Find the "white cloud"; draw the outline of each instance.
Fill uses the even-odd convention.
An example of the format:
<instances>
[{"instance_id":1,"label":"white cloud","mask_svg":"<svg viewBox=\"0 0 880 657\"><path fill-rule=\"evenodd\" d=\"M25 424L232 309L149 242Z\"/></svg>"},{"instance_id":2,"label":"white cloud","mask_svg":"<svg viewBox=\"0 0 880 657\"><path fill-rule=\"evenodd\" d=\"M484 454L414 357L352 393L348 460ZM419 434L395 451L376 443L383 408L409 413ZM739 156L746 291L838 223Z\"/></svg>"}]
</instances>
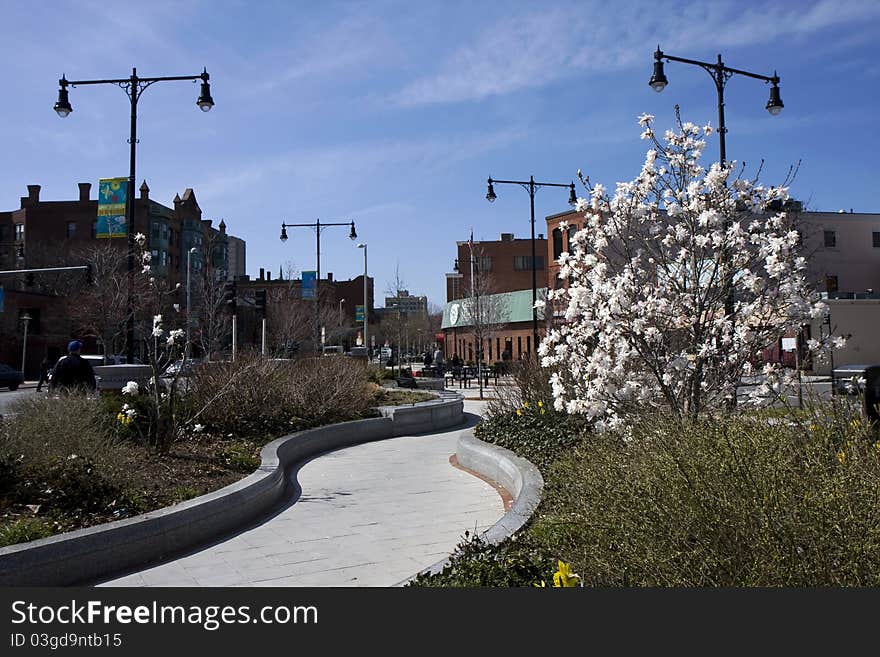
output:
<instances>
[{"instance_id":1,"label":"white cloud","mask_svg":"<svg viewBox=\"0 0 880 657\"><path fill-rule=\"evenodd\" d=\"M472 42L453 51L434 72L409 83L391 97L392 102L404 106L471 101L534 87L588 72L608 72L635 64L647 67L646 55L658 42L665 51L693 53L696 59L702 51L719 47L743 47L785 39L809 37L822 30L852 23L863 23L880 16L880 3L863 0L821 0L812 4L772 5L743 9L739 2L654 2L649 11L644 5L616 7L612 13L599 2L573 4L567 9L560 7L535 13L524 13L497 21L493 27L480 32Z\"/></svg>"}]
</instances>

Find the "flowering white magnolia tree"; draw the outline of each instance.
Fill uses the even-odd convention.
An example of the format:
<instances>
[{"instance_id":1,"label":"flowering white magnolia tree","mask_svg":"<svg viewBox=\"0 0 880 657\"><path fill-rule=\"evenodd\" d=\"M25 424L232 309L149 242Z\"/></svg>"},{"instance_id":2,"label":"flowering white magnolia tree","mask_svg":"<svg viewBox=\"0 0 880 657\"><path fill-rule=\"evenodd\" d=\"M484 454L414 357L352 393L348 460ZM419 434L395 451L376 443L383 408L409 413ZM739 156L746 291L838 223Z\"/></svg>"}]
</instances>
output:
<instances>
[{"instance_id":1,"label":"flowering white magnolia tree","mask_svg":"<svg viewBox=\"0 0 880 657\"><path fill-rule=\"evenodd\" d=\"M741 378L754 372L764 349L777 345L779 338L822 313L824 307L809 290L804 277L805 259L798 255L799 239L791 213L768 211L787 198L787 187L768 187L734 174L732 164L713 163L707 171L698 163L712 128L682 122L676 110L677 131L668 130L661 142L654 133L652 115L641 115L642 138L653 142L639 176L631 182L619 183L613 196L578 172L590 196L577 202L586 224L574 235L572 251L560 255L561 275L569 287L552 291L549 298L563 301L566 322L550 331L538 350L544 366L553 367L552 383L556 409L589 416L599 428L621 424L628 413L664 407L679 417L694 416L706 410L726 407L735 401ZM763 364L762 373L771 379L778 372L775 364ZM756 396L769 392L766 385L755 390Z\"/></svg>"}]
</instances>

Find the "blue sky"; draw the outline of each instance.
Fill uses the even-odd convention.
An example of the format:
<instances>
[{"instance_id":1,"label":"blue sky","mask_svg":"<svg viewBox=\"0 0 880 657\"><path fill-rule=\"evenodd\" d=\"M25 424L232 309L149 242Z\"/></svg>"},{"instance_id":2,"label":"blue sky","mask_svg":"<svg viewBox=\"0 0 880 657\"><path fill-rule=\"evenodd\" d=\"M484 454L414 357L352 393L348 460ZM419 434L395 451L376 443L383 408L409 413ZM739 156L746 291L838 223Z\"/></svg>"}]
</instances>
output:
<instances>
[{"instance_id":1,"label":"blue sky","mask_svg":"<svg viewBox=\"0 0 880 657\"><path fill-rule=\"evenodd\" d=\"M717 125L716 93L709 75L696 66L667 63L668 89L658 95L648 87L655 47L680 57L713 62L719 52L728 66L768 75L778 71L785 111L773 118L764 110L769 86L737 75L726 86L727 153L752 167L764 159L763 181L778 184L793 163L802 163L791 193L814 210L878 212L876 163L880 134L876 117L880 82L880 4L874 0L763 2L453 2L387 1L333 3L267 1L33 2L0 0L0 70L4 101L0 116L0 210L16 209L29 184L42 184L42 199L75 199L78 182L128 175L129 108L123 91L107 84L70 89L74 112L62 121L52 110L62 72L70 79L123 78L135 67L142 76L196 75L208 67L216 107L205 115L195 105L198 87L187 82L163 82L146 89L139 103L137 181L147 179L153 198L169 206L174 195L192 186L206 218L226 220L229 232L248 241L247 273L291 265L297 270L314 269L315 237L311 228L290 229L287 244L279 241L280 222L356 221L360 240L369 244L369 269L380 296L398 268L410 291L441 305L445 300L445 273L452 270L456 239L497 239L501 231L529 237L529 199L524 189L497 185L498 200L492 205L484 199L486 177L568 183L579 169L607 187L637 176L647 144L639 140L638 114L654 113L659 130L673 126L673 106L679 103L684 120ZM340 227L322 232L322 271L344 279L363 272L363 256ZM568 209L566 190L540 189L536 197L537 232L545 232L543 216ZM717 139L705 151L717 159Z\"/></svg>"}]
</instances>

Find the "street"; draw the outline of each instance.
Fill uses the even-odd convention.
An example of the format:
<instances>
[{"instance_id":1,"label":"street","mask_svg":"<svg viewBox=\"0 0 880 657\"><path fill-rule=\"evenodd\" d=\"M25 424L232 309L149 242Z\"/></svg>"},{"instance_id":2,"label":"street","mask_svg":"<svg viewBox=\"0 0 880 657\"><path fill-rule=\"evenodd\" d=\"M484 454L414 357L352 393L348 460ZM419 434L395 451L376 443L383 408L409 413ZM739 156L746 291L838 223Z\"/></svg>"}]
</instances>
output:
<instances>
[{"instance_id":1,"label":"street","mask_svg":"<svg viewBox=\"0 0 880 657\"><path fill-rule=\"evenodd\" d=\"M42 392L36 393L35 386L31 383L30 387L21 387L15 391L10 391L6 388L0 390L0 415L6 415L12 405L14 405L16 402L37 394L45 394L45 386Z\"/></svg>"}]
</instances>

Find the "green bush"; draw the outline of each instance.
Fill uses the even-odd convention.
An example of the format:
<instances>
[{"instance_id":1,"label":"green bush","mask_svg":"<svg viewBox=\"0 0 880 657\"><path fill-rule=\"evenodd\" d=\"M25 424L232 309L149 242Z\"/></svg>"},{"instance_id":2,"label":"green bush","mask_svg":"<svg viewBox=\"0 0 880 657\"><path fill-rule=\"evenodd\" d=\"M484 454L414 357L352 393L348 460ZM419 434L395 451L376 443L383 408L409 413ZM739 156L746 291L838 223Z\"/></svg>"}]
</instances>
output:
<instances>
[{"instance_id":1,"label":"green bush","mask_svg":"<svg viewBox=\"0 0 880 657\"><path fill-rule=\"evenodd\" d=\"M48 537L56 533L55 524L50 520L43 518L33 517L35 518L21 518L5 525L0 525L0 547L7 546Z\"/></svg>"},{"instance_id":2,"label":"green bush","mask_svg":"<svg viewBox=\"0 0 880 657\"><path fill-rule=\"evenodd\" d=\"M526 402L524 406L511 412L493 414L475 427L474 434L479 439L511 450L529 460L540 468L553 460L567 447L580 441L587 430L586 422L578 416L571 416L554 411L542 401L532 403Z\"/></svg>"},{"instance_id":3,"label":"green bush","mask_svg":"<svg viewBox=\"0 0 880 657\"><path fill-rule=\"evenodd\" d=\"M395 379L393 371L387 368L374 366L367 366L366 371L368 381L381 385L385 381Z\"/></svg>"},{"instance_id":4,"label":"green bush","mask_svg":"<svg viewBox=\"0 0 880 657\"><path fill-rule=\"evenodd\" d=\"M552 572L556 562L551 555L536 548L519 544L515 539L493 547L477 536L470 536L467 532L451 556L449 563L436 575L418 575L407 586L428 587L520 587L538 586L543 581L552 580Z\"/></svg>"},{"instance_id":5,"label":"green bush","mask_svg":"<svg viewBox=\"0 0 880 657\"><path fill-rule=\"evenodd\" d=\"M254 447L251 445L238 443L227 447L223 452L222 457L225 463L231 468L240 472L249 473L257 469L261 463L259 456L254 454Z\"/></svg>"},{"instance_id":6,"label":"green bush","mask_svg":"<svg viewBox=\"0 0 880 657\"><path fill-rule=\"evenodd\" d=\"M627 433L598 434L571 451L550 469L541 516L529 530L530 540L569 561L587 585L602 586L876 586L880 581L880 448L864 425L853 421L843 427L828 424L767 423L766 419L742 417L705 419L683 423L653 417Z\"/></svg>"}]
</instances>

